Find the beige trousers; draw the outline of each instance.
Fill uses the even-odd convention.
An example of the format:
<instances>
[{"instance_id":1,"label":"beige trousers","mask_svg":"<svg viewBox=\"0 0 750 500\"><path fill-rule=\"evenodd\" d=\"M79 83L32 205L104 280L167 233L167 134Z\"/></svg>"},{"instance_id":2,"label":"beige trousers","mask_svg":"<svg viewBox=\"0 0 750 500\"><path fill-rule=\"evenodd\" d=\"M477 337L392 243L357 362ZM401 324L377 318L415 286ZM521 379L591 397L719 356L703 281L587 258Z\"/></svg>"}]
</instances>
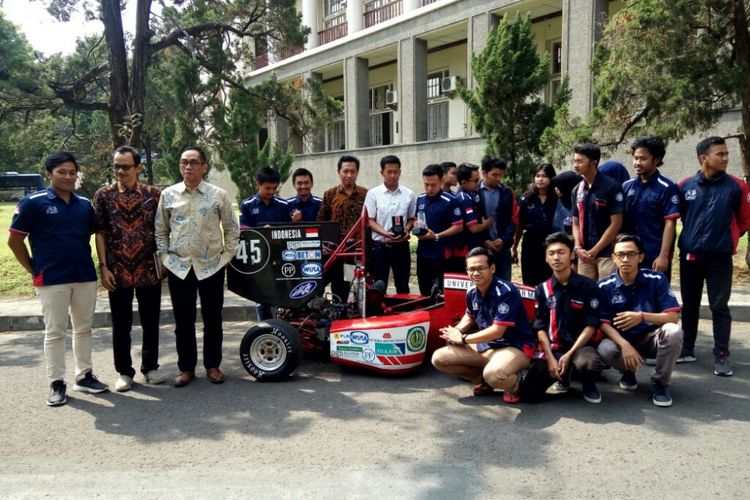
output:
<instances>
[{"instance_id":1,"label":"beige trousers","mask_svg":"<svg viewBox=\"0 0 750 500\"><path fill-rule=\"evenodd\" d=\"M43 286L36 288L41 303L45 326L44 351L48 378L50 382L57 380L64 380L65 372L65 337L67 332L69 315L72 325L72 345L75 364L75 371L76 379L82 378L92 367L91 355L92 351L92 324L96 301L97 281Z\"/></svg>"},{"instance_id":2,"label":"beige trousers","mask_svg":"<svg viewBox=\"0 0 750 500\"><path fill-rule=\"evenodd\" d=\"M432 364L436 369L452 374L476 384L483 380L495 389L506 390L512 389L518 381L517 373L524 368L528 367L530 360L522 351L514 347L507 347L487 350L481 353L477 352L473 345L449 345L434 352L432 359Z\"/></svg>"},{"instance_id":3,"label":"beige trousers","mask_svg":"<svg viewBox=\"0 0 750 500\"><path fill-rule=\"evenodd\" d=\"M610 274L615 273L617 269L615 264L611 257L598 257L594 263L587 263L580 259L578 261L578 265L577 270L578 274L582 275L597 281L605 277Z\"/></svg>"}]
</instances>

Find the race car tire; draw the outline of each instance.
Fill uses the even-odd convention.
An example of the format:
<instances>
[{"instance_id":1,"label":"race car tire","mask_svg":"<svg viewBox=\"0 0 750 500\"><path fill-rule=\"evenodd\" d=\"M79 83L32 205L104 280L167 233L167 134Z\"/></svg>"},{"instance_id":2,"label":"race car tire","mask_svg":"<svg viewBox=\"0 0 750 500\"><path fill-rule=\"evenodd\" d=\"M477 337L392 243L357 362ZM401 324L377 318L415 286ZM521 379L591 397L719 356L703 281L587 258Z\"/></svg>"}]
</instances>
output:
<instances>
[{"instance_id":1,"label":"race car tire","mask_svg":"<svg viewBox=\"0 0 750 500\"><path fill-rule=\"evenodd\" d=\"M249 374L259 381L275 381L282 380L290 376L297 367L300 361L302 351L300 338L296 329L285 321L274 319L269 319L258 323L247 330L240 344L240 359L243 366Z\"/></svg>"}]
</instances>

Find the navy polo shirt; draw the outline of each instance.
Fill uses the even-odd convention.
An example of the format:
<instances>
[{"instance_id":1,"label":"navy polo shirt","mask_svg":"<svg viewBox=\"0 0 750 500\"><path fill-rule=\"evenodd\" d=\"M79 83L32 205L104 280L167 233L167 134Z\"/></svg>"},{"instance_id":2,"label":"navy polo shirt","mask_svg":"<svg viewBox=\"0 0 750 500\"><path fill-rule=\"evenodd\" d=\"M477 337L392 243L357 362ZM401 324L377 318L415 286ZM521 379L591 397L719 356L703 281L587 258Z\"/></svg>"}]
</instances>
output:
<instances>
[{"instance_id":1,"label":"navy polo shirt","mask_svg":"<svg viewBox=\"0 0 750 500\"><path fill-rule=\"evenodd\" d=\"M453 195L441 191L436 195L430 198L425 192L417 198L417 220L419 220L419 213L423 213L426 221L427 227L435 233L441 232L456 224L461 224L463 220L462 213L457 200ZM428 240L419 240L416 254L420 257L436 260L442 260L449 256L445 253L451 251L444 238L438 241Z\"/></svg>"},{"instance_id":2,"label":"navy polo shirt","mask_svg":"<svg viewBox=\"0 0 750 500\"><path fill-rule=\"evenodd\" d=\"M507 327L502 337L487 343L481 343L477 345L477 349L480 353L488 349L512 346L517 348L531 358L537 343L532 333L519 291L512 283L503 280L494 276L484 296L480 294L475 285L466 292L466 314L473 318L479 331L494 324Z\"/></svg>"},{"instance_id":3,"label":"navy polo shirt","mask_svg":"<svg viewBox=\"0 0 750 500\"><path fill-rule=\"evenodd\" d=\"M290 215L296 210L299 210L302 214L302 218L300 222L313 222L317 221L317 216L322 202L322 198L312 195L311 194L305 202L298 196L287 199L288 208Z\"/></svg>"},{"instance_id":4,"label":"navy polo shirt","mask_svg":"<svg viewBox=\"0 0 750 500\"><path fill-rule=\"evenodd\" d=\"M553 232L553 224L558 201L557 196L552 193L543 203L537 194L525 195L519 199L519 218L520 224L526 233L524 237L534 241L543 241L547 236Z\"/></svg>"},{"instance_id":5,"label":"navy polo shirt","mask_svg":"<svg viewBox=\"0 0 750 500\"><path fill-rule=\"evenodd\" d=\"M535 294L535 320L533 326L534 331L542 330L547 332L553 350L567 352L587 326L598 328L600 322L599 311L599 292L596 282L588 278L573 272L565 285L559 282L554 275L550 278L536 287Z\"/></svg>"},{"instance_id":6,"label":"navy polo shirt","mask_svg":"<svg viewBox=\"0 0 750 500\"><path fill-rule=\"evenodd\" d=\"M639 177L626 181L623 185L625 204L624 220L622 232L639 236L643 244L646 257L644 263L648 267L660 253L664 228L666 220L679 218L679 190L676 184L661 175L657 170L647 182L642 182Z\"/></svg>"},{"instance_id":7,"label":"navy polo shirt","mask_svg":"<svg viewBox=\"0 0 750 500\"><path fill-rule=\"evenodd\" d=\"M632 311L648 313L679 312L681 308L672 290L666 277L663 273L646 269L639 269L635 282L628 287L617 272L599 280L601 311L601 322L611 324L616 314L627 311ZM625 331L618 330L623 337L630 342L658 328L658 326L645 321L629 330Z\"/></svg>"},{"instance_id":8,"label":"navy polo shirt","mask_svg":"<svg viewBox=\"0 0 750 500\"><path fill-rule=\"evenodd\" d=\"M584 178L574 189L571 196L573 205L573 216L579 218L579 227L582 234L581 245L587 250L592 248L599 240L611 223L611 215L623 213L624 207L622 187L617 181L604 174L598 173L592 185L588 186L587 182ZM612 250L612 244L601 251L598 257L609 257Z\"/></svg>"},{"instance_id":9,"label":"navy polo shirt","mask_svg":"<svg viewBox=\"0 0 750 500\"><path fill-rule=\"evenodd\" d=\"M290 214L287 201L275 196L266 204L262 201L259 195L256 195L251 198L244 200L241 205L240 210L240 226L246 228L257 227L268 223L291 222Z\"/></svg>"},{"instance_id":10,"label":"navy polo shirt","mask_svg":"<svg viewBox=\"0 0 750 500\"><path fill-rule=\"evenodd\" d=\"M90 237L94 230L94 212L92 203L86 198L71 192L69 204L60 198L51 187L46 190L32 194L22 199L16 207L10 227L11 231L28 235L31 248L31 259L34 286L41 286L96 281L97 277L91 254Z\"/></svg>"},{"instance_id":11,"label":"navy polo shirt","mask_svg":"<svg viewBox=\"0 0 750 500\"><path fill-rule=\"evenodd\" d=\"M454 256L459 257L464 257L468 251L478 246L482 247L487 235L482 233L473 233L469 231L468 227L479 222L483 217L483 211L480 197L478 192L469 192L460 188L456 191L455 196L461 209L464 226L463 232L453 238Z\"/></svg>"}]
</instances>

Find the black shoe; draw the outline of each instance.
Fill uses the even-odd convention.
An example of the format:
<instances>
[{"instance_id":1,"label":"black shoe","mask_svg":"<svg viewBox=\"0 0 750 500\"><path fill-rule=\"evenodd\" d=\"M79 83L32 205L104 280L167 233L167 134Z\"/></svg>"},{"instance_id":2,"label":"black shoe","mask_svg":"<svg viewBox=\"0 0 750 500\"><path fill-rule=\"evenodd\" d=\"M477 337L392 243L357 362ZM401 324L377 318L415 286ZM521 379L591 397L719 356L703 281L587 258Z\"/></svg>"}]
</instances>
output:
<instances>
[{"instance_id":1,"label":"black shoe","mask_svg":"<svg viewBox=\"0 0 750 500\"><path fill-rule=\"evenodd\" d=\"M696 362L697 360L694 354L694 350L683 348L679 356L676 361L677 364Z\"/></svg>"},{"instance_id":2,"label":"black shoe","mask_svg":"<svg viewBox=\"0 0 750 500\"><path fill-rule=\"evenodd\" d=\"M93 394L100 393L104 392L108 390L108 386L100 382L93 373L89 371L79 380L77 380L74 386L74 390Z\"/></svg>"},{"instance_id":3,"label":"black shoe","mask_svg":"<svg viewBox=\"0 0 750 500\"><path fill-rule=\"evenodd\" d=\"M594 382L586 382L582 384L583 396L585 400L590 403L595 404L601 403L602 397L600 392Z\"/></svg>"},{"instance_id":4,"label":"black shoe","mask_svg":"<svg viewBox=\"0 0 750 500\"><path fill-rule=\"evenodd\" d=\"M638 385L635 372L629 371L622 372L622 376L619 382L619 387L624 390L633 391L637 389Z\"/></svg>"},{"instance_id":5,"label":"black shoe","mask_svg":"<svg viewBox=\"0 0 750 500\"><path fill-rule=\"evenodd\" d=\"M66 383L62 380L54 380L50 385L50 394L47 400L47 405L52 407L57 406L63 405L67 403L66 390Z\"/></svg>"},{"instance_id":6,"label":"black shoe","mask_svg":"<svg viewBox=\"0 0 750 500\"><path fill-rule=\"evenodd\" d=\"M661 407L668 407L672 405L672 398L666 386L664 386L659 383L652 383L652 401L654 405Z\"/></svg>"}]
</instances>

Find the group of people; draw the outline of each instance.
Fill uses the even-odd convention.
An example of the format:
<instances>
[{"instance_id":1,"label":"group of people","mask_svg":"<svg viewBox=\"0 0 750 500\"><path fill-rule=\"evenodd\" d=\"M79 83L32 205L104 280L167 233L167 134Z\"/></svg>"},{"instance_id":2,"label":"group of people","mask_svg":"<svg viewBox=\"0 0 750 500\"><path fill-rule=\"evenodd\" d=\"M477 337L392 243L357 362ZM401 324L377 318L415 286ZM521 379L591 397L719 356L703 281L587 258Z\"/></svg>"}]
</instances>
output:
<instances>
[{"instance_id":1,"label":"group of people","mask_svg":"<svg viewBox=\"0 0 750 500\"><path fill-rule=\"evenodd\" d=\"M727 174L728 152L724 139L712 136L699 142L696 149L700 170L677 185L658 172L666 151L661 137L639 138L630 146L636 178L630 179L622 165L607 172L597 167L602 153L594 144L581 144L573 150L574 171L555 176L552 165L541 165L536 169L532 189L521 198L512 255L515 259L519 240L523 237L521 260L524 283L535 286L536 317L530 329L517 289L498 274L496 258L486 244L470 250L466 258L466 270L475 286L467 292L467 310L459 324L441 330L449 345L436 351L432 360L434 367L474 382L474 395L488 394L499 388L508 403L541 401L545 393L567 392L571 374L579 378L585 401L598 404L602 398L595 382L604 365L620 370L619 386L626 391L637 389L636 371L644 363L656 366L651 379L653 404L667 407L673 403L668 388L675 363L696 361L695 348L700 301L705 281L713 320L715 375L732 376L729 346L731 319L728 302L732 287L733 259L739 237L750 228L750 195L745 181ZM669 285L677 219L682 218L683 227L679 238L681 307ZM518 373L527 367L528 371L522 381Z\"/></svg>"},{"instance_id":2,"label":"group of people","mask_svg":"<svg viewBox=\"0 0 750 500\"><path fill-rule=\"evenodd\" d=\"M88 239L94 232L103 286L108 290L112 317L114 364L119 375L114 390L128 391L136 374L130 352L133 298L137 300L143 335L141 372L146 383L165 383L158 364L161 281L166 277L174 314L179 374L173 385L183 387L194 381L198 359L196 339L196 298L200 296L204 332L203 362L209 382L221 383L223 289L226 265L236 253L240 230L272 223L336 221L343 239L366 208L371 237L368 265L374 280L388 281L391 270L397 293L408 293L411 268L410 236L417 238L416 278L422 296L440 291L445 271L467 272L476 286L467 295L467 313L458 325L443 330L448 346L435 352L434 366L474 381L476 395L503 389L505 401L538 400L551 384L566 391L571 367L580 372L587 401L602 399L593 382L603 363L623 369L621 386L635 387L634 374L644 356L655 355L654 402L672 400L666 389L674 360L692 361L703 280L707 280L714 325L716 374L729 375L731 260L739 236L750 227L750 204L745 183L725 174L728 157L723 139L712 137L698 144L699 172L677 187L657 172L666 151L659 137L638 139L633 145L633 164L638 177L622 185L599 170L600 150L590 143L574 148L574 171L557 174L548 163L535 170L532 188L518 200L502 180L507 166L499 157L485 156L480 165L445 163L428 165L421 171L425 191L419 195L400 183L401 161L391 154L380 159L381 184L369 190L356 184L361 162L354 156L342 155L337 164L339 184L314 197L312 172L299 167L291 176L297 195L285 200L276 195L282 178L274 168L261 168L256 175L256 195L241 202L239 222L226 191L205 181L209 162L200 146L185 147L178 162L183 181L161 191L138 181L142 167L139 152L125 145L114 150L112 166L116 182L98 189L92 202L74 192L79 166L74 156L64 152L51 155L45 164L50 187L20 200L12 220L8 243L20 264L31 274L42 305L45 327L45 357L50 388L47 404L56 407L67 402L64 343L69 314L73 328L75 390L97 393L109 389L91 371L91 329L98 283ZM677 323L679 307L668 285L676 218L682 216L684 228L680 239L684 342ZM512 264L517 262L520 243L523 282L537 286L537 319L530 327L516 288L510 283ZM350 286L341 260L325 276L336 299L347 301ZM257 304L258 319L270 317L272 304ZM531 364L523 384L517 374ZM599 330L607 337L595 349Z\"/></svg>"}]
</instances>

